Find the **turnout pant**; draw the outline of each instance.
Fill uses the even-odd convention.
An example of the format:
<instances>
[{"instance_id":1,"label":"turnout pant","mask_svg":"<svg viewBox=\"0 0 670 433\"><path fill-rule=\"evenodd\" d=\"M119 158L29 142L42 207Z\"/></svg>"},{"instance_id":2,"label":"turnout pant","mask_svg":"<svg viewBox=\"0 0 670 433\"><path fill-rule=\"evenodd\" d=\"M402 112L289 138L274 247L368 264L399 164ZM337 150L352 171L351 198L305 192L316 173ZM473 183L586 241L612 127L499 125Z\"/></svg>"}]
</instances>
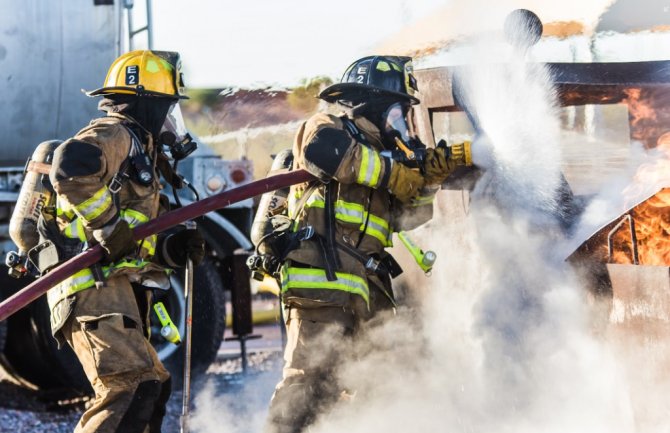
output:
<instances>
[{"instance_id":1,"label":"turnout pant","mask_svg":"<svg viewBox=\"0 0 670 433\"><path fill-rule=\"evenodd\" d=\"M148 302L141 297L147 293L136 293L126 277L121 275L110 278L102 289L91 288L76 294L77 300L72 313L61 331L81 363L95 393L93 404L85 411L75 429L75 433L159 433L170 391L170 376L158 358L155 351L146 338L143 328L148 312L139 310L138 303L143 304L141 309L146 310Z\"/></svg>"},{"instance_id":2,"label":"turnout pant","mask_svg":"<svg viewBox=\"0 0 670 433\"><path fill-rule=\"evenodd\" d=\"M344 390L339 386L335 373L340 360L348 348L353 330L353 318L350 314L345 315L342 309L326 309L304 310L290 309L286 323L287 331L287 344L285 350L283 376L276 388L271 401L265 429L266 433L298 433L314 422L317 416L328 409L337 401ZM332 313L341 316L334 318Z\"/></svg>"}]
</instances>

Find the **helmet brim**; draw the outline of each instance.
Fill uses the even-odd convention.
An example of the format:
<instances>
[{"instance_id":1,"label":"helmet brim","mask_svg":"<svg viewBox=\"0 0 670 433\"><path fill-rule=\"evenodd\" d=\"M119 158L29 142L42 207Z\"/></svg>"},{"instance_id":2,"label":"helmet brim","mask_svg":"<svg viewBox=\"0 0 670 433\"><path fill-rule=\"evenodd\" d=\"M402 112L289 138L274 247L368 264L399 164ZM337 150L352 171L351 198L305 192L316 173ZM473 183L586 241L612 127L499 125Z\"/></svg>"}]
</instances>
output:
<instances>
[{"instance_id":1,"label":"helmet brim","mask_svg":"<svg viewBox=\"0 0 670 433\"><path fill-rule=\"evenodd\" d=\"M333 104L338 101L347 101L355 105L367 101L371 97L392 97L390 98L409 101L412 105L419 104L420 100L413 96L404 93L392 91L378 87L364 84L354 83L336 83L326 88L319 94L319 98Z\"/></svg>"},{"instance_id":2,"label":"helmet brim","mask_svg":"<svg viewBox=\"0 0 670 433\"><path fill-rule=\"evenodd\" d=\"M176 99L189 99L189 97L184 95L174 95L163 93L144 90L142 92L138 92L136 88L132 87L104 87L90 91L81 90L89 97L106 96L108 95L119 94L138 95L154 97L162 97Z\"/></svg>"}]
</instances>

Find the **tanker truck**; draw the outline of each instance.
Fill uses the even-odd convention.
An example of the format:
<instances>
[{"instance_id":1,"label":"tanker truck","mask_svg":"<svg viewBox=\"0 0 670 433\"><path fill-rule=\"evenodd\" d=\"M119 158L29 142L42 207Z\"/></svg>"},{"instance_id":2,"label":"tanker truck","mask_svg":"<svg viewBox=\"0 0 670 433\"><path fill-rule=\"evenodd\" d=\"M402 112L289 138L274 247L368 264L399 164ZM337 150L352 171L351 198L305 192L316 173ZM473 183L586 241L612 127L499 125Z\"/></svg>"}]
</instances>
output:
<instances>
[{"instance_id":1,"label":"tanker truck","mask_svg":"<svg viewBox=\"0 0 670 433\"><path fill-rule=\"evenodd\" d=\"M97 110L97 102L85 96L80 90L99 87L109 66L119 54L140 47L153 49L151 0L135 5L132 0L76 0L60 1L30 0L19 2L0 0L3 12L0 18L0 124L0 251L2 257L18 248L10 238L10 220L26 175L25 164L39 144L49 140L64 140L73 135L93 118L102 115ZM193 348L193 369L202 371L214 360L222 341L225 324L225 301L229 298L233 300L234 332L241 341L251 332L249 297L249 276L245 264L246 252L252 248L248 236L253 215L253 200L247 200L205 216L198 227L207 241L207 257L195 272ZM31 305L0 324L0 365L5 377L28 387L45 391L59 399L87 395L88 384L80 365L69 347L58 350L50 331L47 300L43 297ZM252 178L251 162L246 160L223 160L203 145L180 164L179 170L203 198L249 182ZM157 295L184 335L185 307L181 274L173 273L171 290ZM156 317L152 340L160 357L173 372L179 373L182 356L180 349L160 336L160 321ZM11 278L8 267L0 266L0 296L5 299L34 280L29 277ZM179 203L187 204L196 199L191 191L180 190L177 194ZM138 29L137 22L147 22Z\"/></svg>"}]
</instances>

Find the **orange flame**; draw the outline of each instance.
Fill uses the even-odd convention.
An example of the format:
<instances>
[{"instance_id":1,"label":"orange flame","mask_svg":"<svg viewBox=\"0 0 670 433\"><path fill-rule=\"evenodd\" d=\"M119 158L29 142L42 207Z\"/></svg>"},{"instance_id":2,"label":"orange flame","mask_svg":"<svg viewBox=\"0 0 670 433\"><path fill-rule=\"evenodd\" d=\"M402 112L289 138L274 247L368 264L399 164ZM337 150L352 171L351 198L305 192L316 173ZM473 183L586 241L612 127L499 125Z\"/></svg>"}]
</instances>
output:
<instances>
[{"instance_id":1,"label":"orange flame","mask_svg":"<svg viewBox=\"0 0 670 433\"><path fill-rule=\"evenodd\" d=\"M670 266L670 132L666 132L659 139L656 148L657 156L654 161L640 166L632 184L624 190L624 196L631 201L640 196L645 197L656 191L654 195L637 205L629 212L634 222L637 250L639 258L639 264L647 265ZM633 263L632 256L632 239L630 230L621 228L613 237L613 247L612 262L628 264Z\"/></svg>"},{"instance_id":2,"label":"orange flame","mask_svg":"<svg viewBox=\"0 0 670 433\"><path fill-rule=\"evenodd\" d=\"M646 148L654 148L659 141L661 135L667 131L667 125L670 124L670 90L666 87L651 87L643 89L637 88L628 88L623 91L625 97L621 102L628 104L631 138L642 142Z\"/></svg>"}]
</instances>

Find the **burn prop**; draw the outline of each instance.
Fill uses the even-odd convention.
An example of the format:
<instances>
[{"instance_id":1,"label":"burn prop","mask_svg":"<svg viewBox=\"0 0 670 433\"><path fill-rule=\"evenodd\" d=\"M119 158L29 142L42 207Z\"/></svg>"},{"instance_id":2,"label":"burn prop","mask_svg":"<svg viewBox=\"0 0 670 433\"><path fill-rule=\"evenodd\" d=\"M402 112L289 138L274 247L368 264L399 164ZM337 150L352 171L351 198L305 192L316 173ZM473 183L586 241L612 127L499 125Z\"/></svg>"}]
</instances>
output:
<instances>
[{"instance_id":1,"label":"burn prop","mask_svg":"<svg viewBox=\"0 0 670 433\"><path fill-rule=\"evenodd\" d=\"M179 224L232 204L270 191L313 180L314 176L303 170L297 170L291 172L268 177L231 190L226 191L167 213L147 223L136 227L133 231L133 236L137 241L153 234L159 233ZM61 264L46 275L38 279L10 297L0 303L0 321L3 321L45 293L51 288L75 273L98 262L103 256L103 251L100 245L96 245L91 248Z\"/></svg>"}]
</instances>

